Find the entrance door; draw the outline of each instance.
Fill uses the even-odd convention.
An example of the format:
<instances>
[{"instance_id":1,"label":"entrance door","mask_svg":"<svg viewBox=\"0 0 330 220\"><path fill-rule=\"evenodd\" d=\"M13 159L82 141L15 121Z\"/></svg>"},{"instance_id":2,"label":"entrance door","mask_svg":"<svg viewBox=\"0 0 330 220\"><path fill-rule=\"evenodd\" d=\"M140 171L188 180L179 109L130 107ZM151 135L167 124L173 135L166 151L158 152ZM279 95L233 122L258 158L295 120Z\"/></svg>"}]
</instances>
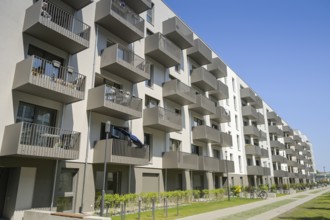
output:
<instances>
[{"instance_id":1,"label":"entrance door","mask_svg":"<svg viewBox=\"0 0 330 220\"><path fill-rule=\"evenodd\" d=\"M0 218L3 217L3 211L5 203L6 194L7 190L8 179L9 173L9 168L2 168L0 167L0 200Z\"/></svg>"},{"instance_id":2,"label":"entrance door","mask_svg":"<svg viewBox=\"0 0 330 220\"><path fill-rule=\"evenodd\" d=\"M142 192L159 192L159 174L149 173L143 173L142 179L143 177L142 184L143 182L142 188Z\"/></svg>"}]
</instances>

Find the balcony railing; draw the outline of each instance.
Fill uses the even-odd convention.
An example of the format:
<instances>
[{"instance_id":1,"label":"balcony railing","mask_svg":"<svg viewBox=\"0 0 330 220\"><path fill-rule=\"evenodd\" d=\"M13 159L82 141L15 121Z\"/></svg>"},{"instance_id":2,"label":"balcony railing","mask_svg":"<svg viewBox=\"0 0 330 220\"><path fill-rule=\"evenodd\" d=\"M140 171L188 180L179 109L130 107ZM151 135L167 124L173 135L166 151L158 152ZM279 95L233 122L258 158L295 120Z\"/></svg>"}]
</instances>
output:
<instances>
[{"instance_id":1,"label":"balcony railing","mask_svg":"<svg viewBox=\"0 0 330 220\"><path fill-rule=\"evenodd\" d=\"M65 160L74 159L78 159L79 155L80 141L80 133L59 128L25 122L20 122L5 127L4 138L1 150L1 156L9 155L13 155L26 156L40 158L62 159Z\"/></svg>"},{"instance_id":2,"label":"balcony railing","mask_svg":"<svg viewBox=\"0 0 330 220\"><path fill-rule=\"evenodd\" d=\"M242 109L242 116L245 117L246 117L252 120L256 120L258 117L257 111L256 110L253 106L249 105L245 106L243 106Z\"/></svg>"},{"instance_id":3,"label":"balcony railing","mask_svg":"<svg viewBox=\"0 0 330 220\"><path fill-rule=\"evenodd\" d=\"M134 119L142 117L142 101L140 98L133 96L128 92L111 87L107 85L101 85L103 86L96 87L89 90L88 94L88 98L87 109L98 113L126 120Z\"/></svg>"},{"instance_id":4,"label":"balcony railing","mask_svg":"<svg viewBox=\"0 0 330 220\"><path fill-rule=\"evenodd\" d=\"M181 114L179 114L173 111L157 106L153 107L144 109L143 118L143 122L144 126L150 127L161 130L169 132L178 131L182 130L182 118Z\"/></svg>"},{"instance_id":5,"label":"balcony railing","mask_svg":"<svg viewBox=\"0 0 330 220\"><path fill-rule=\"evenodd\" d=\"M271 140L270 143L270 145L272 148L285 149L285 148L284 144L276 140L277 141Z\"/></svg>"},{"instance_id":6,"label":"balcony railing","mask_svg":"<svg viewBox=\"0 0 330 220\"><path fill-rule=\"evenodd\" d=\"M144 37L144 19L137 14L127 5L123 1L119 0L102 0L97 2L96 6L95 17L95 22L99 24L128 43L131 43Z\"/></svg>"},{"instance_id":7,"label":"balcony railing","mask_svg":"<svg viewBox=\"0 0 330 220\"><path fill-rule=\"evenodd\" d=\"M217 82L216 78L203 67L199 67L195 69L194 68L191 74L191 84L205 91L208 91L217 89Z\"/></svg>"},{"instance_id":8,"label":"balcony railing","mask_svg":"<svg viewBox=\"0 0 330 220\"><path fill-rule=\"evenodd\" d=\"M216 78L220 78L228 76L227 75L227 67L220 58L217 57L212 59L212 63L207 65L207 67L208 71L212 73Z\"/></svg>"},{"instance_id":9,"label":"balcony railing","mask_svg":"<svg viewBox=\"0 0 330 220\"><path fill-rule=\"evenodd\" d=\"M214 128L205 125L201 125L199 126L193 127L192 132L194 141L198 141L206 143L211 143L220 144L220 131Z\"/></svg>"},{"instance_id":10,"label":"balcony railing","mask_svg":"<svg viewBox=\"0 0 330 220\"><path fill-rule=\"evenodd\" d=\"M210 115L210 119L211 119L218 122L219 123L224 123L229 122L231 121L230 114L229 110L227 110L221 106L217 106L216 109L216 110L215 114Z\"/></svg>"},{"instance_id":11,"label":"balcony railing","mask_svg":"<svg viewBox=\"0 0 330 220\"><path fill-rule=\"evenodd\" d=\"M222 81L218 80L217 81L217 88L214 90L209 91L209 96L211 96L218 100L228 99L227 98L229 97L229 93L228 86L223 83Z\"/></svg>"},{"instance_id":12,"label":"balcony railing","mask_svg":"<svg viewBox=\"0 0 330 220\"><path fill-rule=\"evenodd\" d=\"M202 95L203 94L199 94L197 95L196 96L196 104L191 104L189 105L189 109L198 113L204 115L214 114L216 110L215 109L215 103L208 98Z\"/></svg>"},{"instance_id":13,"label":"balcony railing","mask_svg":"<svg viewBox=\"0 0 330 220\"><path fill-rule=\"evenodd\" d=\"M218 158L203 156L199 156L198 161L199 159L199 170L204 171L208 171L219 172L219 168L220 168L219 164L220 160Z\"/></svg>"},{"instance_id":14,"label":"balcony railing","mask_svg":"<svg viewBox=\"0 0 330 220\"><path fill-rule=\"evenodd\" d=\"M50 61L36 56L32 56L20 62L16 65L15 76L13 85L13 89L15 89L35 95L47 98L65 103L70 103L82 100L84 99L85 85L86 77L83 75L76 72L70 67L62 67L58 61Z\"/></svg>"},{"instance_id":15,"label":"balcony railing","mask_svg":"<svg viewBox=\"0 0 330 220\"><path fill-rule=\"evenodd\" d=\"M212 62L212 54L211 50L207 47L207 45L203 43L200 39L195 39L194 42L194 46L190 48L187 49L187 56L188 56L201 66Z\"/></svg>"},{"instance_id":16,"label":"balcony railing","mask_svg":"<svg viewBox=\"0 0 330 220\"><path fill-rule=\"evenodd\" d=\"M46 1L38 1L26 10L26 14L24 24L23 31L58 47L73 54L78 52L84 49L88 48L89 44L90 34L90 26L77 19L71 14L65 11L61 8L50 2Z\"/></svg>"},{"instance_id":17,"label":"balcony railing","mask_svg":"<svg viewBox=\"0 0 330 220\"><path fill-rule=\"evenodd\" d=\"M178 151L172 151L170 152L165 152L163 155L163 168L170 169L183 169L194 170L198 170L199 163L198 162L198 155L184 152Z\"/></svg>"},{"instance_id":18,"label":"balcony railing","mask_svg":"<svg viewBox=\"0 0 330 220\"><path fill-rule=\"evenodd\" d=\"M241 100L242 99L246 99L248 102L253 103L256 101L256 96L254 92L251 88L247 87L248 88L242 88L240 91Z\"/></svg>"},{"instance_id":19,"label":"balcony railing","mask_svg":"<svg viewBox=\"0 0 330 220\"><path fill-rule=\"evenodd\" d=\"M145 54L157 61L165 67L167 68L180 64L182 55L180 54L182 53L181 49L164 36L160 33L156 33L145 38Z\"/></svg>"},{"instance_id":20,"label":"balcony railing","mask_svg":"<svg viewBox=\"0 0 330 220\"><path fill-rule=\"evenodd\" d=\"M175 16L163 22L163 34L172 41L178 45L181 49L185 49L190 47L194 45L193 38L193 33L179 18Z\"/></svg>"},{"instance_id":21,"label":"balcony railing","mask_svg":"<svg viewBox=\"0 0 330 220\"><path fill-rule=\"evenodd\" d=\"M194 89L176 79L168 81L163 84L163 97L164 97L182 105L193 104L191 103L196 103L196 93Z\"/></svg>"},{"instance_id":22,"label":"balcony railing","mask_svg":"<svg viewBox=\"0 0 330 220\"><path fill-rule=\"evenodd\" d=\"M149 161L149 146L146 145L141 147L134 146L134 144L127 140L115 139L108 139L108 143L106 146L106 140L102 140L98 141L94 148L94 158L93 163L104 163L104 147L107 146L107 162L112 163L120 164L143 165L147 164Z\"/></svg>"},{"instance_id":23,"label":"balcony railing","mask_svg":"<svg viewBox=\"0 0 330 220\"><path fill-rule=\"evenodd\" d=\"M114 45L109 47L104 50L102 54L101 61L101 68L119 76L131 82L136 83L144 81L150 79L150 63L141 57L137 55L131 50L119 44ZM107 73L102 72L103 75Z\"/></svg>"}]
</instances>

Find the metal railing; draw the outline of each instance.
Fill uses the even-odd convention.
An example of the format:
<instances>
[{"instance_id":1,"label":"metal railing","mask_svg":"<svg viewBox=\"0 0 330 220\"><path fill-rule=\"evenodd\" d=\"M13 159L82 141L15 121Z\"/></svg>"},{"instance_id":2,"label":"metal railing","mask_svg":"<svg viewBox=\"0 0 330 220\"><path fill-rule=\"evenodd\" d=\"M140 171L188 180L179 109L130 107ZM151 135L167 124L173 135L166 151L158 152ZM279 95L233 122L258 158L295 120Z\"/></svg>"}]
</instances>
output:
<instances>
[{"instance_id":1,"label":"metal railing","mask_svg":"<svg viewBox=\"0 0 330 220\"><path fill-rule=\"evenodd\" d=\"M25 122L23 122L20 139L20 145L28 145L41 147L52 148L56 147L67 150L74 150L79 151L80 133L78 132L70 131L59 128L36 124Z\"/></svg>"},{"instance_id":2,"label":"metal railing","mask_svg":"<svg viewBox=\"0 0 330 220\"><path fill-rule=\"evenodd\" d=\"M181 115L179 114L164 108L158 106L157 109L158 107L158 117L159 119L169 121L176 124L181 126L182 121L181 120Z\"/></svg>"},{"instance_id":3,"label":"metal railing","mask_svg":"<svg viewBox=\"0 0 330 220\"><path fill-rule=\"evenodd\" d=\"M111 102L124 106L126 106L137 111L141 111L142 107L142 99L136 97L131 95L130 92L124 91L120 89L118 89L114 87L108 86L106 84L105 89L105 100Z\"/></svg>"},{"instance_id":4,"label":"metal railing","mask_svg":"<svg viewBox=\"0 0 330 220\"><path fill-rule=\"evenodd\" d=\"M144 147L135 147L131 146L130 142L126 140L114 139L112 139L112 155L128 157L136 158L149 159L149 146L147 145L142 146Z\"/></svg>"},{"instance_id":5,"label":"metal railing","mask_svg":"<svg viewBox=\"0 0 330 220\"><path fill-rule=\"evenodd\" d=\"M179 60L181 60L181 49L165 37L163 35L159 34L159 39L158 43L160 48L162 48L168 52L169 53L173 55Z\"/></svg>"},{"instance_id":6,"label":"metal railing","mask_svg":"<svg viewBox=\"0 0 330 220\"><path fill-rule=\"evenodd\" d=\"M82 38L88 41L89 41L90 35L90 26L77 19L71 14L65 11L59 7L45 0L42 2L40 16L46 21L52 22L69 31L75 34L75 36L71 36L77 40L79 39L77 38Z\"/></svg>"},{"instance_id":7,"label":"metal railing","mask_svg":"<svg viewBox=\"0 0 330 220\"><path fill-rule=\"evenodd\" d=\"M55 82L72 89L79 91L84 91L85 89L85 81L86 77L83 75L79 73L75 72L70 68L66 67L62 67L58 61L49 61L45 59L35 56L33 56L33 61L31 74L36 77L36 78L42 82Z\"/></svg>"},{"instance_id":8,"label":"metal railing","mask_svg":"<svg viewBox=\"0 0 330 220\"><path fill-rule=\"evenodd\" d=\"M144 19L137 14L124 3L124 1L118 0L111 0L111 10L121 17L129 23L137 28L141 31L143 32L144 30Z\"/></svg>"},{"instance_id":9,"label":"metal railing","mask_svg":"<svg viewBox=\"0 0 330 220\"><path fill-rule=\"evenodd\" d=\"M145 60L141 57L137 55L132 51L119 44L118 43L117 58L145 72L146 73L150 74L150 62L149 62Z\"/></svg>"}]
</instances>

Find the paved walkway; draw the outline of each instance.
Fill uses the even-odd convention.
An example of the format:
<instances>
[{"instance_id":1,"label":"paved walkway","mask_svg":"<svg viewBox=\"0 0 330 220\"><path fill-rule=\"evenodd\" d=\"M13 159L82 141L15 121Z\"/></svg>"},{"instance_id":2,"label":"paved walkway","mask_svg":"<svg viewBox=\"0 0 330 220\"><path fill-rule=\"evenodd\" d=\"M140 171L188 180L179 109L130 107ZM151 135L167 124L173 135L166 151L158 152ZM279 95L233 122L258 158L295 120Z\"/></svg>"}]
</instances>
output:
<instances>
[{"instance_id":1,"label":"paved walkway","mask_svg":"<svg viewBox=\"0 0 330 220\"><path fill-rule=\"evenodd\" d=\"M290 199L294 199L295 201L263 213L259 215L253 217L248 220L264 220L273 218L310 200L326 192L330 191L329 187L326 188L320 188L306 191L281 197L264 200L243 205L233 207L229 208L221 209L214 211L187 217L179 219L177 220L198 220L202 219L209 220L213 220L226 217L230 220L230 216L241 212L247 211L267 205L280 201ZM303 194L307 197L301 198L296 197L302 197ZM322 191L315 193L311 193L320 190Z\"/></svg>"}]
</instances>

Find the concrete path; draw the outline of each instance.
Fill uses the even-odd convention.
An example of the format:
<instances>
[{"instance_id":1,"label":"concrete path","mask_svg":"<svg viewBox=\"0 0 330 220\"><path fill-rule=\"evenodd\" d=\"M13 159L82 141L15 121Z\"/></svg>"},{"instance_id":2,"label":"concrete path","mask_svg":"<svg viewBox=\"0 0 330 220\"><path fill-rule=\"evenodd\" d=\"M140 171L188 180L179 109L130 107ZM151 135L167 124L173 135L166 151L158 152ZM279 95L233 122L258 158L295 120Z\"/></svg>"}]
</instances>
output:
<instances>
[{"instance_id":1,"label":"concrete path","mask_svg":"<svg viewBox=\"0 0 330 220\"><path fill-rule=\"evenodd\" d=\"M292 199L297 200L290 203L280 207L271 210L256 216L249 219L257 220L259 219L263 220L270 219L279 215L285 212L318 196L326 192L330 191L329 187L325 188L320 188L306 191L281 197L264 200L243 205L233 207L229 208L221 209L214 211L187 217L179 219L177 220L198 220L203 219L212 220L227 217L230 219L230 215L233 215L242 212L247 211L277 202L283 200ZM307 196L303 198L294 198L302 195ZM321 191L317 193L310 193L321 190Z\"/></svg>"}]
</instances>

